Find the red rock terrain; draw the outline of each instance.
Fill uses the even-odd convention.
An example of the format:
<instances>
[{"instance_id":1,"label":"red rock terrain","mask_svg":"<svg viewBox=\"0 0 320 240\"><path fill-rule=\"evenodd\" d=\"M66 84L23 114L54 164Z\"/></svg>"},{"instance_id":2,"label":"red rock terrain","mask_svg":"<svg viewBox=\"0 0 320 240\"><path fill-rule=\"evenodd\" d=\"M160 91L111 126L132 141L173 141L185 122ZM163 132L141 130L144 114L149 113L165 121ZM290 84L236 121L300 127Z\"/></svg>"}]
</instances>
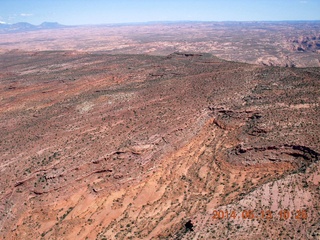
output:
<instances>
[{"instance_id":1,"label":"red rock terrain","mask_svg":"<svg viewBox=\"0 0 320 240\"><path fill-rule=\"evenodd\" d=\"M224 61L208 54L174 53L167 56L157 56L56 51L30 52L12 51L0 55L0 130L0 239L239 239L319 239L320 162L319 87L320 68L283 68ZM215 213L220 210L234 212L236 216L214 218ZM185 224L190 219L194 225L194 231L186 231ZM253 211L254 217L243 218L242 211ZM291 214L286 220L280 212L286 210ZM264 216L261 211L269 212Z\"/></svg>"}]
</instances>

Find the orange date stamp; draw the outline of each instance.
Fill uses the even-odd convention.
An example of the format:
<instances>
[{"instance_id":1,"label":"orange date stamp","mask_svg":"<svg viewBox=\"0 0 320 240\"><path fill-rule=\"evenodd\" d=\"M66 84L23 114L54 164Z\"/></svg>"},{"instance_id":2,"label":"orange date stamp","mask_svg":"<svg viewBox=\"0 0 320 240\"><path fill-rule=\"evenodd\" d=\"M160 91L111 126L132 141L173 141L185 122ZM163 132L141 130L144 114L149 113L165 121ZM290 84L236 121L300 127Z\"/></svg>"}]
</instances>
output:
<instances>
[{"instance_id":1,"label":"orange date stamp","mask_svg":"<svg viewBox=\"0 0 320 240\"><path fill-rule=\"evenodd\" d=\"M242 220L251 219L262 219L271 220L275 218L282 220L296 219L297 220L304 220L308 218L308 214L306 209L292 211L285 209L276 212L275 211L267 210L262 210L258 211L250 210L237 211L233 210L215 210L214 209L212 218L215 219L231 219L229 220L236 219L244 219Z\"/></svg>"}]
</instances>

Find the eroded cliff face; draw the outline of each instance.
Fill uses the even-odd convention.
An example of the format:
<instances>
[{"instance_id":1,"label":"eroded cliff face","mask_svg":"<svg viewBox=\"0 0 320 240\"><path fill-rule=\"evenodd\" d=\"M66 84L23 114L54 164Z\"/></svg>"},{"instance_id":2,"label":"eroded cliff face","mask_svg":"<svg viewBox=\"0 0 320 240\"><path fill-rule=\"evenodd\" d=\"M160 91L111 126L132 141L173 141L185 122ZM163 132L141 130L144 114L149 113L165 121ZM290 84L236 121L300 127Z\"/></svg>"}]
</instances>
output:
<instances>
[{"instance_id":1,"label":"eroded cliff face","mask_svg":"<svg viewBox=\"0 0 320 240\"><path fill-rule=\"evenodd\" d=\"M290 50L294 51L305 52L314 52L319 53L320 51L320 35L318 34L312 34L308 35L302 35L298 37L294 38L288 39L288 41L291 45L291 46Z\"/></svg>"},{"instance_id":2,"label":"eroded cliff face","mask_svg":"<svg viewBox=\"0 0 320 240\"><path fill-rule=\"evenodd\" d=\"M0 236L4 239L77 239L224 239L235 236L239 239L252 239L289 237L311 239L319 236L319 150L319 68L302 69L267 67L224 61L206 54L177 53L164 57L140 55L113 55L70 52L42 52L34 53L12 52L0 56L1 77L0 136L1 151ZM278 212L287 209L295 213L300 210L307 211L307 218L280 219ZM238 217L213 219L214 213L219 210L236 212ZM243 219L242 210L251 210L260 216L252 219ZM274 212L271 219L261 218L261 210ZM195 230L186 232L184 224L191 219Z\"/></svg>"}]
</instances>

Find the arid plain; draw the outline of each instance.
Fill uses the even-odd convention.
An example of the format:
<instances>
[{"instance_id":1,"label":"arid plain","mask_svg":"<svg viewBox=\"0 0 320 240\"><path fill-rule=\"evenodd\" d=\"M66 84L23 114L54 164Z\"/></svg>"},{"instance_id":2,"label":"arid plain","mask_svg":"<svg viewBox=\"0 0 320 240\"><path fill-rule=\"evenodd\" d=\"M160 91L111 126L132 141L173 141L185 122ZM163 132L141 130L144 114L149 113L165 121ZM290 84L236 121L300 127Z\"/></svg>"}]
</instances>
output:
<instances>
[{"instance_id":1,"label":"arid plain","mask_svg":"<svg viewBox=\"0 0 320 240\"><path fill-rule=\"evenodd\" d=\"M214 22L210 23L193 22L171 23L156 23L129 25L110 25L69 27L54 29L46 29L35 31L20 31L19 26L11 32L1 31L0 46L0 52L17 49L31 51L56 50L72 50L92 52L102 51L113 54L137 54L160 55L165 56L174 52L202 52L209 53L226 60L259 64L282 66L311 67L319 67L320 37L320 21L308 22Z\"/></svg>"},{"instance_id":2,"label":"arid plain","mask_svg":"<svg viewBox=\"0 0 320 240\"><path fill-rule=\"evenodd\" d=\"M188 23L156 23L131 25L70 27L29 31L0 32L0 49L0 239L286 239L319 239L320 171L319 155L320 149L319 103L320 99L320 26L319 22L211 23ZM191 219L194 231L188 231L184 224Z\"/></svg>"}]
</instances>

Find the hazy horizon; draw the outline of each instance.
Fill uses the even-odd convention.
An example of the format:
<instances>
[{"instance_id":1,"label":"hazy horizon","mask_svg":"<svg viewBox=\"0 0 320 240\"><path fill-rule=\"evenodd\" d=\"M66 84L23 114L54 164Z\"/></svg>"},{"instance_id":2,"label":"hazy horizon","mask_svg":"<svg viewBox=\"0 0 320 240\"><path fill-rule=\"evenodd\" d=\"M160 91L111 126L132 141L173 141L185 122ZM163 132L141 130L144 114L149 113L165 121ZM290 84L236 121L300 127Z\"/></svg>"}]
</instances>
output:
<instances>
[{"instance_id":1,"label":"hazy horizon","mask_svg":"<svg viewBox=\"0 0 320 240\"><path fill-rule=\"evenodd\" d=\"M131 0L107 1L97 0L89 1L81 0L77 1L73 0L66 1L58 0L54 1L44 0L40 1L36 0L25 1L21 0L3 0L0 12L0 23L7 23L28 22L32 24L38 25L44 22L58 22L65 25L87 25L136 23L194 21L205 22L216 21L218 22L227 21L307 21L320 20L320 1L316 0L263 0L259 1L245 0L241 1L235 0L193 0L177 0L173 1L165 0L155 0L151 1L143 0Z\"/></svg>"}]
</instances>

